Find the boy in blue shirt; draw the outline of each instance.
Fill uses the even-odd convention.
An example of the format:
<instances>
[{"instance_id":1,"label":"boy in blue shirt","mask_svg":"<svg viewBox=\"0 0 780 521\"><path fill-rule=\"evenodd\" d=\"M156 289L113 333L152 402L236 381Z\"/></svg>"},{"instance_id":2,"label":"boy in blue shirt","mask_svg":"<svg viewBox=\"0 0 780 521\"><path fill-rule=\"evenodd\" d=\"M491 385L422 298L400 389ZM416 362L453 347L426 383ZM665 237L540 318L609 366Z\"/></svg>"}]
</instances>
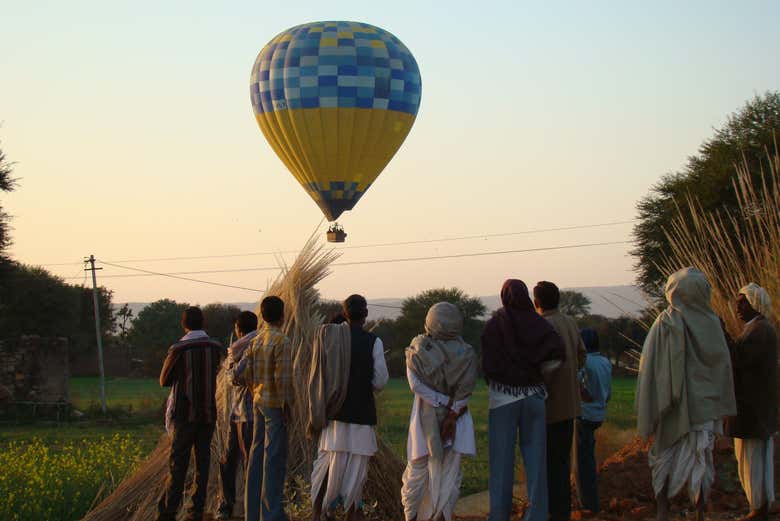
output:
<instances>
[{"instance_id":1,"label":"boy in blue shirt","mask_svg":"<svg viewBox=\"0 0 780 521\"><path fill-rule=\"evenodd\" d=\"M607 404L611 396L612 365L608 358L599 352L599 337L593 328L585 328L580 332L587 351L585 367L581 370L582 386L582 414L575 422L575 461L576 469L575 476L577 489L581 507L594 513L599 512L599 505L595 451L595 432L602 424L606 417Z\"/></svg>"}]
</instances>

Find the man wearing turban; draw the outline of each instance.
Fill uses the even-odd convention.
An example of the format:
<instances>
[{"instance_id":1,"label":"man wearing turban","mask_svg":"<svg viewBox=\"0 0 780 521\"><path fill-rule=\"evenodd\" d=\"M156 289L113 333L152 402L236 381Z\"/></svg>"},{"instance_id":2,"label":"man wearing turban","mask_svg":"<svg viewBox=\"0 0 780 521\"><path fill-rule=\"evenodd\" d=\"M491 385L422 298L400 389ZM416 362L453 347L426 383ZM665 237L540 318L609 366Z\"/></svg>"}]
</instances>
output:
<instances>
[{"instance_id":1,"label":"man wearing turban","mask_svg":"<svg viewBox=\"0 0 780 521\"><path fill-rule=\"evenodd\" d=\"M737 407L737 415L728 419L726 423L726 434L733 437L739 477L751 509L750 514L742 519L769 520L768 513L775 496L774 483L774 447L773 436L776 430L777 400L777 358L778 340L776 331L770 320L771 314L771 303L768 293L755 283L750 283L739 291L736 301L737 315L744 324L743 331L731 345L731 351Z\"/></svg>"},{"instance_id":2,"label":"man wearing turban","mask_svg":"<svg viewBox=\"0 0 780 521\"><path fill-rule=\"evenodd\" d=\"M668 306L656 319L644 343L640 363L636 400L639 434L646 438L655 437L648 455L652 473L652 483L658 506L657 517L659 521L667 521L669 512L669 502L686 484L690 499L697 507L697 520L703 521L706 504L715 476L713 453L715 435L722 432L722 418L736 414L732 370L727 343L718 318L710 306L710 286L704 274L694 267L680 269L669 277L665 289Z\"/></svg>"}]
</instances>

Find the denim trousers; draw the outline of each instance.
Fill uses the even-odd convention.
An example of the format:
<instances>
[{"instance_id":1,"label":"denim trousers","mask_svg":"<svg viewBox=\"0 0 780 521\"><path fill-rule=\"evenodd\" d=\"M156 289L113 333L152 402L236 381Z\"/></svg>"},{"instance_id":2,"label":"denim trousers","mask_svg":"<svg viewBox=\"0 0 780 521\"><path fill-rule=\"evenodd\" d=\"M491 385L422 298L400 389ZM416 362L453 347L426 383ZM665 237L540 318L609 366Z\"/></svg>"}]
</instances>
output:
<instances>
[{"instance_id":1,"label":"denim trousers","mask_svg":"<svg viewBox=\"0 0 780 521\"><path fill-rule=\"evenodd\" d=\"M245 510L245 521L287 521L284 509L283 498L286 473L288 445L287 430L281 408L254 407L254 430L247 471L244 502Z\"/></svg>"},{"instance_id":2,"label":"denim trousers","mask_svg":"<svg viewBox=\"0 0 780 521\"><path fill-rule=\"evenodd\" d=\"M231 512L236 498L236 474L239 468L239 462L242 462L245 469L253 437L253 424L249 422L230 422L227 440L227 445L223 460L219 464L221 492L220 511ZM240 447L242 442L245 447ZM244 471L241 476L244 477Z\"/></svg>"},{"instance_id":3,"label":"denim trousers","mask_svg":"<svg viewBox=\"0 0 780 521\"><path fill-rule=\"evenodd\" d=\"M598 482L595 455L595 431L601 426L602 422L594 422L579 418L575 423L575 479L578 496L582 508L597 513L599 509Z\"/></svg>"},{"instance_id":4,"label":"denim trousers","mask_svg":"<svg viewBox=\"0 0 780 521\"><path fill-rule=\"evenodd\" d=\"M490 508L489 521L508 521L512 510L512 495L514 482L515 460L515 445L518 441L522 456L526 475L526 483L529 506L526 512L525 521L547 521L548 507L546 451L545 399L537 394L529 397L489 410L489 484Z\"/></svg>"},{"instance_id":5,"label":"denim trousers","mask_svg":"<svg viewBox=\"0 0 780 521\"><path fill-rule=\"evenodd\" d=\"M547 424L547 483L550 513L550 521L569 521L571 516L571 484L570 480L571 468L571 456L574 420L570 419Z\"/></svg>"},{"instance_id":6,"label":"denim trousers","mask_svg":"<svg viewBox=\"0 0 780 521\"><path fill-rule=\"evenodd\" d=\"M174 521L182 501L186 477L192 451L195 456L195 473L193 482L192 503L189 512L195 516L201 516L204 512L209 474L210 458L210 447L215 425L211 423L200 423L186 422L175 420L173 425L171 446L169 456L169 475L165 491L158 503L158 511L156 519L160 521Z\"/></svg>"}]
</instances>

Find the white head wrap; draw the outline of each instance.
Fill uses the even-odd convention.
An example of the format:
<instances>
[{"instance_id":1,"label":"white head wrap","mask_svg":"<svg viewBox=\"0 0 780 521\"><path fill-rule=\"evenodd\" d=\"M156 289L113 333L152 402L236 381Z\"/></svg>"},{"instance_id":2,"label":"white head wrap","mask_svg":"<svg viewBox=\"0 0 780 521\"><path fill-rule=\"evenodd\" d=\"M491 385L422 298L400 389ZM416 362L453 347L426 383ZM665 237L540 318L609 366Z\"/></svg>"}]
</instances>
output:
<instances>
[{"instance_id":1,"label":"white head wrap","mask_svg":"<svg viewBox=\"0 0 780 521\"><path fill-rule=\"evenodd\" d=\"M752 308L766 318L771 318L772 311L771 306L771 300L767 291L756 283L750 282L749 284L740 289L739 294L745 295Z\"/></svg>"}]
</instances>

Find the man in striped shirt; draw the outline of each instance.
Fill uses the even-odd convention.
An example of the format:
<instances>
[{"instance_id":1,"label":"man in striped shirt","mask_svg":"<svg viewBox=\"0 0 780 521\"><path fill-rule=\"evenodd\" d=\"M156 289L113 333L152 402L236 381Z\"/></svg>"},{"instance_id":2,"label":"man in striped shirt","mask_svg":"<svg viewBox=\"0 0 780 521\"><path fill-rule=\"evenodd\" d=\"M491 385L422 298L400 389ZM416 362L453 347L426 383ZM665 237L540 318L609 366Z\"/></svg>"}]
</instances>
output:
<instances>
[{"instance_id":1,"label":"man in striped shirt","mask_svg":"<svg viewBox=\"0 0 780 521\"><path fill-rule=\"evenodd\" d=\"M187 521L201 521L204 512L210 463L210 447L216 420L216 404L215 395L216 379L222 355L222 346L203 331L204 318L201 310L196 307L188 307L183 314L181 322L186 335L170 347L160 375L160 384L164 387L172 387L171 419L173 427L170 454L170 472L165 492L158 504L157 521L174 521L182 500L184 486L191 453L194 449L196 465L191 507L188 512Z\"/></svg>"},{"instance_id":2,"label":"man in striped shirt","mask_svg":"<svg viewBox=\"0 0 780 521\"><path fill-rule=\"evenodd\" d=\"M279 297L271 296L263 299L261 303L261 314L265 323L244 358L234 370L234 383L243 383L251 390L253 398L254 430L246 476L245 497L245 521L287 521L283 506L283 496L286 471L288 443L287 434L287 423L292 402L292 370L290 341L281 330L284 320L284 303Z\"/></svg>"}]
</instances>

